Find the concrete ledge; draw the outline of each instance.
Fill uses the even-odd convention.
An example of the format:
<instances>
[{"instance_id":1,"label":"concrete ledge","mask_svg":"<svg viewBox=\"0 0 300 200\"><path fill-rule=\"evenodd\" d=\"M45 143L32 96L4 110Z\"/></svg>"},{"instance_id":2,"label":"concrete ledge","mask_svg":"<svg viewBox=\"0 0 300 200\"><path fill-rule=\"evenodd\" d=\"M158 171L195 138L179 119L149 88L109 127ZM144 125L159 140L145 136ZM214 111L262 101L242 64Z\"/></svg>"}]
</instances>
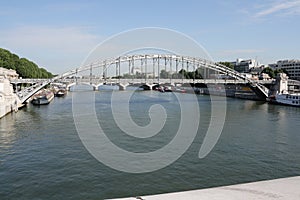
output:
<instances>
[{"instance_id":1,"label":"concrete ledge","mask_svg":"<svg viewBox=\"0 0 300 200\"><path fill-rule=\"evenodd\" d=\"M295 177L286 178L264 181L242 184L227 186L205 189L189 191L183 192L171 193L148 196L135 197L129 198L124 198L121 200L132 200L136 199L153 200L170 200L168 199L185 200L187 199L192 200L249 200L274 200L272 199L281 200L293 200L300 199L300 176Z\"/></svg>"}]
</instances>

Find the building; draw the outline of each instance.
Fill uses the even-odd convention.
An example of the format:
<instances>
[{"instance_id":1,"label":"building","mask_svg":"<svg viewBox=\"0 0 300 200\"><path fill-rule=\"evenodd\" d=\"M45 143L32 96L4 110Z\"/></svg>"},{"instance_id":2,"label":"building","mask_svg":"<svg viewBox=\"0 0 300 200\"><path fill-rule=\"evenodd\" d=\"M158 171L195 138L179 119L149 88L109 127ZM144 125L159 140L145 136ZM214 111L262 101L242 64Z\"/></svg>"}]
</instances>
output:
<instances>
[{"instance_id":1,"label":"building","mask_svg":"<svg viewBox=\"0 0 300 200\"><path fill-rule=\"evenodd\" d=\"M6 77L6 78L10 80L13 79L17 79L19 76L16 72L15 70L9 69L4 68L0 67L0 76Z\"/></svg>"},{"instance_id":2,"label":"building","mask_svg":"<svg viewBox=\"0 0 300 200\"><path fill-rule=\"evenodd\" d=\"M234 70L235 70L241 73L248 73L252 70L251 69L259 67L259 63L256 60L252 59L245 60L241 59L238 59L234 62L230 62L233 64L234 68Z\"/></svg>"},{"instance_id":3,"label":"building","mask_svg":"<svg viewBox=\"0 0 300 200\"><path fill-rule=\"evenodd\" d=\"M270 74L264 73L262 73L258 76L260 80L269 80L272 78L268 75Z\"/></svg>"},{"instance_id":4,"label":"building","mask_svg":"<svg viewBox=\"0 0 300 200\"><path fill-rule=\"evenodd\" d=\"M300 60L280 60L279 62L278 60L276 64L269 64L270 67L274 69L285 69L288 74L290 79L299 80L300 80Z\"/></svg>"},{"instance_id":5,"label":"building","mask_svg":"<svg viewBox=\"0 0 300 200\"><path fill-rule=\"evenodd\" d=\"M18 108L22 106L20 101L16 94L13 92L13 88L11 84L10 85L10 80L19 76L18 75L15 70L9 70L4 68L0 68L0 118L7 114L7 113L18 110Z\"/></svg>"}]
</instances>

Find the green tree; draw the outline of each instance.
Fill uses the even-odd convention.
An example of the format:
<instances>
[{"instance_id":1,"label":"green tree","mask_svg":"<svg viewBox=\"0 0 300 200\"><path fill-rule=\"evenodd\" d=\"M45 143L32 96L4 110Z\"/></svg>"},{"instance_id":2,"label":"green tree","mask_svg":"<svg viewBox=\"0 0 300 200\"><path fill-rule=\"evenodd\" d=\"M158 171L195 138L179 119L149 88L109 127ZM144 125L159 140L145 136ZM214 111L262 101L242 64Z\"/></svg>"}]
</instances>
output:
<instances>
[{"instance_id":1,"label":"green tree","mask_svg":"<svg viewBox=\"0 0 300 200\"><path fill-rule=\"evenodd\" d=\"M187 76L187 71L185 69L181 69L179 72L180 76L180 78L186 78Z\"/></svg>"},{"instance_id":2,"label":"green tree","mask_svg":"<svg viewBox=\"0 0 300 200\"><path fill-rule=\"evenodd\" d=\"M123 75L124 79L130 79L134 78L134 75L132 75L127 73Z\"/></svg>"},{"instance_id":3,"label":"green tree","mask_svg":"<svg viewBox=\"0 0 300 200\"><path fill-rule=\"evenodd\" d=\"M234 69L234 65L230 62L219 62L219 64L221 64L229 68Z\"/></svg>"},{"instance_id":4,"label":"green tree","mask_svg":"<svg viewBox=\"0 0 300 200\"><path fill-rule=\"evenodd\" d=\"M160 78L164 79L165 78L169 78L169 72L168 72L165 70L161 70L160 74Z\"/></svg>"},{"instance_id":5,"label":"green tree","mask_svg":"<svg viewBox=\"0 0 300 200\"><path fill-rule=\"evenodd\" d=\"M275 77L276 77L278 73L284 73L288 75L286 76L289 76L288 71L287 73L286 69L275 69L274 71Z\"/></svg>"},{"instance_id":6,"label":"green tree","mask_svg":"<svg viewBox=\"0 0 300 200\"><path fill-rule=\"evenodd\" d=\"M197 70L190 72L185 71L187 70L181 69L177 75L176 73L176 78L183 78L181 77L188 79L203 79L202 73L200 68L197 68L199 69L195 69Z\"/></svg>"},{"instance_id":7,"label":"green tree","mask_svg":"<svg viewBox=\"0 0 300 200\"><path fill-rule=\"evenodd\" d=\"M39 68L34 62L30 61L25 58L21 58L5 49L0 48L0 67L16 70L16 72L21 76L19 77L28 78L52 78L53 74L49 72L45 69L43 68Z\"/></svg>"},{"instance_id":8,"label":"green tree","mask_svg":"<svg viewBox=\"0 0 300 200\"><path fill-rule=\"evenodd\" d=\"M275 74L273 69L269 67L267 67L263 69L262 72L263 73L264 73L268 74L271 78L275 78Z\"/></svg>"},{"instance_id":9,"label":"green tree","mask_svg":"<svg viewBox=\"0 0 300 200\"><path fill-rule=\"evenodd\" d=\"M195 79L203 79L203 78L202 74L205 72L201 72L203 71L199 68L196 70L195 71Z\"/></svg>"}]
</instances>

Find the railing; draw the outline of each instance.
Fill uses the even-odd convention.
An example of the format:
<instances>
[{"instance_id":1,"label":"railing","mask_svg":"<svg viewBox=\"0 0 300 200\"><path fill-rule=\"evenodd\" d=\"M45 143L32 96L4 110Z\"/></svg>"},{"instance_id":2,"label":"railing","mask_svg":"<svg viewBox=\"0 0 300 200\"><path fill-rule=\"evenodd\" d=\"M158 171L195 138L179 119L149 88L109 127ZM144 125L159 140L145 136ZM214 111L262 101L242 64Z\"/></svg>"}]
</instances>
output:
<instances>
[{"instance_id":1,"label":"railing","mask_svg":"<svg viewBox=\"0 0 300 200\"><path fill-rule=\"evenodd\" d=\"M169 79L171 78L165 79L160 79L159 81L156 79L150 78L145 81L145 79L96 79L92 79L92 84L109 83L183 83L205 83L203 84L210 83L216 83L225 84L229 83L236 84L243 84L248 83L250 82L246 80L226 79ZM263 84L272 84L275 82L272 80L258 80L254 82L256 83ZM89 79L77 79L78 84L79 83L89 83L91 80ZM73 79L72 79L64 79L60 82L69 83L73 83L77 81Z\"/></svg>"},{"instance_id":2,"label":"railing","mask_svg":"<svg viewBox=\"0 0 300 200\"><path fill-rule=\"evenodd\" d=\"M257 87L267 98L268 94L268 89L262 85L263 83L259 81L254 81L248 78L244 75L223 65L199 58L184 56L164 54L150 54L145 55L127 55L115 58L99 61L74 69L48 80L42 79L28 80L30 79L19 79L11 83L15 84L20 83L33 83L36 81L38 83L17 93L21 100L21 101L25 101L46 85L54 81L59 80L66 81L66 83L83 82L96 85L103 83L121 83L125 84L136 83L141 83L152 84L157 83L161 84L166 83L202 83L206 84L213 83L218 83L225 84L230 83L234 84L243 83L249 83ZM143 79L110 79L107 77L103 78L105 79L89 77L85 79L81 79L77 77L78 73L90 70L91 74L93 68L102 68L103 74L107 75L107 69L113 65L116 73L114 76L116 77L121 75L120 72L121 65L127 64L129 65L124 66L129 68L129 73L136 61L141 61L141 63L151 63L152 67L148 66L148 71L151 67L153 70L153 74L160 71L160 70L164 62L164 67L167 68L167 61L171 72L179 73L180 70L184 70L189 71L189 67L195 71L195 69L204 68L209 69L233 78L235 80L227 79L172 79L172 77L165 79L159 77L151 78L144 77ZM66 77L70 77L75 75L76 79L66 79ZM177 69L174 71L174 67Z\"/></svg>"},{"instance_id":3,"label":"railing","mask_svg":"<svg viewBox=\"0 0 300 200\"><path fill-rule=\"evenodd\" d=\"M47 80L49 79L13 79L9 81L11 82L9 83L14 84L23 84L27 83L31 84L33 83L42 82Z\"/></svg>"},{"instance_id":4,"label":"railing","mask_svg":"<svg viewBox=\"0 0 300 200\"><path fill-rule=\"evenodd\" d=\"M39 82L34 85L30 87L28 87L18 92L17 94L21 102L21 103L25 103L26 101L40 90L53 81L51 79L47 79L47 80L42 81L44 82Z\"/></svg>"}]
</instances>

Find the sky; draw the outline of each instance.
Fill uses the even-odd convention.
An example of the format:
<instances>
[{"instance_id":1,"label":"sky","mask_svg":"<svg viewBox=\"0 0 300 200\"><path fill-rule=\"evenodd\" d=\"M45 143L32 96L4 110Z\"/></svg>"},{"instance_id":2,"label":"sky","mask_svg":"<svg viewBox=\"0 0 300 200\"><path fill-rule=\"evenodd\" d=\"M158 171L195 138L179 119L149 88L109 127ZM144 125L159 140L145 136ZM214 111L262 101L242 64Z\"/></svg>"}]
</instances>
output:
<instances>
[{"instance_id":1,"label":"sky","mask_svg":"<svg viewBox=\"0 0 300 200\"><path fill-rule=\"evenodd\" d=\"M207 51L214 61L233 61L238 58L247 59L253 58L264 64L273 63L281 59L300 59L300 0L253 0L249 1L243 0L187 0L183 1L167 0L93 0L87 1L75 0L71 1L53 0L33 1L35 0L22 1L12 0L8 1L1 1L0 14L0 47L7 49L21 57L25 57L50 71L54 73L61 73L79 66L93 49L100 43L110 37L121 32L133 29L147 27L157 27L169 29L183 33L195 40Z\"/></svg>"}]
</instances>

